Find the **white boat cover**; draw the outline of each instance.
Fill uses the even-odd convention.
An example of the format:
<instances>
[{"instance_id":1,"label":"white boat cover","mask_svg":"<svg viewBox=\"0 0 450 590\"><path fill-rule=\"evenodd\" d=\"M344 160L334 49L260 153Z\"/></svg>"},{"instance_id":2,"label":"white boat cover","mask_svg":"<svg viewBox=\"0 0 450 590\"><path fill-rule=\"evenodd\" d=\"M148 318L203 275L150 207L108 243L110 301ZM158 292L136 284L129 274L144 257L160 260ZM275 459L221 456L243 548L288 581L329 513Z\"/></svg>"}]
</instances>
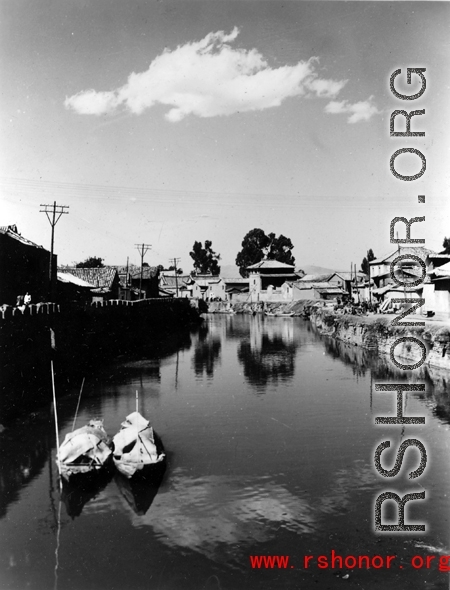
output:
<instances>
[{"instance_id":1,"label":"white boat cover","mask_svg":"<svg viewBox=\"0 0 450 590\"><path fill-rule=\"evenodd\" d=\"M58 457L60 468L62 475L69 476L76 473L84 473L98 468L103 465L112 452L108 444L108 438L101 420L91 420L87 425L67 434L59 449Z\"/></svg>"},{"instance_id":2,"label":"white boat cover","mask_svg":"<svg viewBox=\"0 0 450 590\"><path fill-rule=\"evenodd\" d=\"M155 443L153 430L148 421L138 412L132 412L121 425L121 429L113 438L114 451L113 456L114 463L119 471L129 478L138 470L140 470L147 465L158 463L165 458L164 453L159 454Z\"/></svg>"}]
</instances>

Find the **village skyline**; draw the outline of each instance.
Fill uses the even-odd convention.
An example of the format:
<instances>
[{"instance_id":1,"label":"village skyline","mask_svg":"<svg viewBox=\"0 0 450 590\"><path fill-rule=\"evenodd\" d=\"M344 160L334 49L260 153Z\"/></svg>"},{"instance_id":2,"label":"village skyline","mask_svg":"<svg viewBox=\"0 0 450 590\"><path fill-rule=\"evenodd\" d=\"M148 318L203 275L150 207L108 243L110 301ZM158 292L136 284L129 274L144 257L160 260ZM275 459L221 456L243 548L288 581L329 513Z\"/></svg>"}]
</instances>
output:
<instances>
[{"instance_id":1,"label":"village skyline","mask_svg":"<svg viewBox=\"0 0 450 590\"><path fill-rule=\"evenodd\" d=\"M233 265L245 234L255 227L292 239L297 266L312 265L344 271L352 261L358 268L369 247L380 257L390 252L389 223L395 217L427 216L419 231L428 248L439 252L448 233L448 140L447 33L450 16L448 2L286 2L281 10L277 2L130 2L125 10L119 1L98 0L95 7L68 1L51 8L39 1L30 6L20 3L4 8L3 71L1 174L2 226L16 224L21 235L50 250L50 227L39 206L55 202L70 207L55 229L55 250L60 265L67 265L100 255L108 265L141 264L135 243L152 244L144 261L152 266L167 265L176 256L185 270L191 267L190 251L195 241L211 240L223 266ZM388 167L393 151L412 144L410 139L389 137L389 117L394 108L406 108L389 91L389 77L395 69L425 66L428 90L413 108L426 110L425 116L413 118L413 127L427 133L420 143L427 160L426 174L412 184L395 179ZM417 162L404 160L405 174L416 170ZM426 205L417 203L417 194L426 194Z\"/></svg>"}]
</instances>

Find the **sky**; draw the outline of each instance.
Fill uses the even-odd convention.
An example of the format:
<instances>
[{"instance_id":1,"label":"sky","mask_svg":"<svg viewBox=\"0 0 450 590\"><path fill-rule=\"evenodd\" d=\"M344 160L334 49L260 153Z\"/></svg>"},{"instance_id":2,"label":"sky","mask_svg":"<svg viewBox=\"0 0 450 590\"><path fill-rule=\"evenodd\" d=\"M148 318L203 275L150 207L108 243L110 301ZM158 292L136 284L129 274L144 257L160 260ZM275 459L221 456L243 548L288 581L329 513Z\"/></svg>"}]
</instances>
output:
<instances>
[{"instance_id":1,"label":"sky","mask_svg":"<svg viewBox=\"0 0 450 590\"><path fill-rule=\"evenodd\" d=\"M245 234L255 227L291 238L297 266L315 265L342 270L360 262L370 247L378 257L396 249L389 241L389 225L392 218L425 216L425 222L414 224L411 236L426 239L425 247L438 250L450 232L449 179L449 59L450 2L369 2L256 0L95 0L1 0L0 71L2 86L0 100L0 226L16 224L21 235L50 249L50 224L40 205L56 203L70 207L55 226L55 248L59 264L71 264L96 255L112 265L141 262L136 244L151 244L144 262L168 266L175 256L185 271L193 270L189 253L195 241L210 240L223 265L233 264ZM403 181L390 173L391 154L402 148L417 148L426 158L426 172L415 181ZM412 119L411 130L426 132L422 137L390 137L390 113L397 110L426 110ZM417 75L406 85L406 68L425 68L426 91L414 101L395 98L388 85L392 72L402 69L394 84L400 93L417 94L422 85ZM411 153L396 157L396 170L405 176L419 173L422 161ZM425 203L418 204L418 195L426 195ZM399 116L397 130L405 130Z\"/></svg>"}]
</instances>

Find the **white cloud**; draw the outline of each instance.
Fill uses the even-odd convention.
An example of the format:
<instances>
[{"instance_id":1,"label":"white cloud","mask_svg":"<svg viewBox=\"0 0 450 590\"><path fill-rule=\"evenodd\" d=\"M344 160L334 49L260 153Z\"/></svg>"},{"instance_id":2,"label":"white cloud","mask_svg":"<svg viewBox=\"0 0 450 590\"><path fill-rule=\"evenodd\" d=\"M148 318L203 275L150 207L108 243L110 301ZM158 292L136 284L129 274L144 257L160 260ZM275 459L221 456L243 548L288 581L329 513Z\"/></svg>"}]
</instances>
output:
<instances>
[{"instance_id":1,"label":"white cloud","mask_svg":"<svg viewBox=\"0 0 450 590\"><path fill-rule=\"evenodd\" d=\"M271 68L258 50L237 49L230 46L240 32L236 27L227 35L222 31L209 33L203 40L179 46L173 50L166 50L152 61L147 71L139 73L131 72L125 85L112 91L86 90L65 99L65 106L81 114L101 115L115 112L119 109L125 109L134 114L139 114L159 103L170 107L165 118L176 123L191 113L200 117L211 117L249 111L256 111L278 106L287 98L297 96L336 97L347 81L321 79L315 69L316 57L306 61L299 61L296 65Z\"/></svg>"},{"instance_id":2,"label":"white cloud","mask_svg":"<svg viewBox=\"0 0 450 590\"><path fill-rule=\"evenodd\" d=\"M366 121L370 120L375 114L379 114L381 113L373 103L373 95L365 101L362 101L352 104L345 100L340 102L332 101L326 105L325 112L331 114L351 114L348 118L348 123L354 123L365 120Z\"/></svg>"}]
</instances>

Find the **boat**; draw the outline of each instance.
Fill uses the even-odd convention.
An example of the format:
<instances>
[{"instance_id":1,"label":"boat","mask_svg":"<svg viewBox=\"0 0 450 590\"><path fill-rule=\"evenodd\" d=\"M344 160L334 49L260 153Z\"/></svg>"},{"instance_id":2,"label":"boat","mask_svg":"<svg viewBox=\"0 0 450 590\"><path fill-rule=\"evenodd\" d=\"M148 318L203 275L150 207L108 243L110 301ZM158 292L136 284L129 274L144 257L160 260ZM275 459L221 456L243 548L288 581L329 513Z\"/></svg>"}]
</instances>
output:
<instances>
[{"instance_id":1,"label":"boat","mask_svg":"<svg viewBox=\"0 0 450 590\"><path fill-rule=\"evenodd\" d=\"M294 316L294 312L280 312L275 314L278 317L292 317Z\"/></svg>"},{"instance_id":2,"label":"boat","mask_svg":"<svg viewBox=\"0 0 450 590\"><path fill-rule=\"evenodd\" d=\"M67 434L57 453L57 462L61 476L67 481L71 480L76 476L99 471L106 467L112 453L108 437L103 427L103 421L98 419L91 419L88 424Z\"/></svg>"},{"instance_id":3,"label":"boat","mask_svg":"<svg viewBox=\"0 0 450 590\"><path fill-rule=\"evenodd\" d=\"M144 475L146 468L160 463L165 460L165 455L161 441L148 422L137 410L126 417L126 419L121 425L121 429L113 438L113 461L118 471L129 478L140 472Z\"/></svg>"}]
</instances>

